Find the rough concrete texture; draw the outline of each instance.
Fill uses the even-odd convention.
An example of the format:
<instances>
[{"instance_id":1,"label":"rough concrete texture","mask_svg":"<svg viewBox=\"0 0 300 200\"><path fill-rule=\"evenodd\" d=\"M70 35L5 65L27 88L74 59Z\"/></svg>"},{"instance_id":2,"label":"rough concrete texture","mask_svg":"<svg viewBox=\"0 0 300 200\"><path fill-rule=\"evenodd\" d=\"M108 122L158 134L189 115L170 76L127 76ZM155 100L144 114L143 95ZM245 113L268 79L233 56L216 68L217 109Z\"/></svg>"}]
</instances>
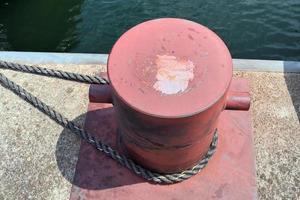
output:
<instances>
[{"instance_id":1,"label":"rough concrete texture","mask_svg":"<svg viewBox=\"0 0 300 200\"><path fill-rule=\"evenodd\" d=\"M63 128L8 90L0 86L0 189L0 199L69 199L71 184L68 180L72 180L77 159L80 143L79 139L70 133L61 136ZM79 83L45 77L2 70L0 72L35 95L70 119L78 118L76 117L82 114L81 120L77 120L79 124L83 124L84 120L84 114L87 110L88 96L88 85ZM80 73L94 74L103 68L100 66L80 66L64 65L64 67L58 66L46 66L44 67L58 69Z\"/></svg>"},{"instance_id":2,"label":"rough concrete texture","mask_svg":"<svg viewBox=\"0 0 300 200\"><path fill-rule=\"evenodd\" d=\"M256 157L258 192L260 199L300 199L300 188L299 184L300 178L300 126L299 122L300 112L300 74L264 73L244 73L235 73L236 76L245 77L250 80L251 87L252 103L251 107L254 138Z\"/></svg>"},{"instance_id":3,"label":"rough concrete texture","mask_svg":"<svg viewBox=\"0 0 300 200\"><path fill-rule=\"evenodd\" d=\"M79 148L79 139L64 129L9 91L0 86L0 199L68 199ZM251 109L253 122L257 169L258 190L260 199L299 199L300 189L299 185L300 173L299 163L300 153L300 126L299 122L300 110L300 74L264 73L246 72L236 72L234 76L246 77L251 81L252 105ZM84 114L87 108L87 101L88 85L61 80L8 71L0 70L4 74L25 88L62 113L70 119L74 119L79 125L84 123ZM51 65L46 67L81 73L94 74L104 69L104 66L64 65L64 67Z\"/></svg>"}]
</instances>

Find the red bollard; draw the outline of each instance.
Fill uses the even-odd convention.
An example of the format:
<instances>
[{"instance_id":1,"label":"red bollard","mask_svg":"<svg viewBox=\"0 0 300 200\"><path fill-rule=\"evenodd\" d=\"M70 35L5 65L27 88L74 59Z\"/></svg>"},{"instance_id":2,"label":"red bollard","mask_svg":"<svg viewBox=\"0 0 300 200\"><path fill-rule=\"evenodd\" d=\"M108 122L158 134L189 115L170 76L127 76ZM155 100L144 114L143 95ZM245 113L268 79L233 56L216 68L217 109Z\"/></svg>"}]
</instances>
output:
<instances>
[{"instance_id":1,"label":"red bollard","mask_svg":"<svg viewBox=\"0 0 300 200\"><path fill-rule=\"evenodd\" d=\"M251 112L234 110L249 110L250 102L248 81L243 78L232 79L232 61L228 50L220 38L210 30L196 23L180 19L158 19L145 22L134 27L121 36L114 46L110 55L108 64L109 86L91 85L90 90L90 100L84 128L95 137L115 148L119 148L119 153L126 154L143 166L163 173L180 171L194 165L207 151L212 139L213 131L218 128L218 141L217 150L209 161L208 165L199 173L191 178L178 184L166 185L153 184L136 175L126 168L121 166L116 162L95 150L92 146L84 142L81 145L72 188L70 199L118 199L122 200L135 199L257 199L255 163L252 132L251 127Z\"/></svg>"},{"instance_id":2,"label":"red bollard","mask_svg":"<svg viewBox=\"0 0 300 200\"><path fill-rule=\"evenodd\" d=\"M181 19L165 18L145 22L134 27L121 36L112 49L108 62L108 74L110 81L110 86L91 86L91 90L98 88L99 92L89 99L93 102L102 102L109 103L113 101L119 132L121 148L125 150L131 158L147 168L164 173L178 172L194 166L206 153L212 140L214 131L217 127L219 115L224 109L243 110L248 110L250 105L250 98L248 93L230 91L230 85L232 78L232 58L225 44L215 33L203 26L194 22Z\"/></svg>"}]
</instances>

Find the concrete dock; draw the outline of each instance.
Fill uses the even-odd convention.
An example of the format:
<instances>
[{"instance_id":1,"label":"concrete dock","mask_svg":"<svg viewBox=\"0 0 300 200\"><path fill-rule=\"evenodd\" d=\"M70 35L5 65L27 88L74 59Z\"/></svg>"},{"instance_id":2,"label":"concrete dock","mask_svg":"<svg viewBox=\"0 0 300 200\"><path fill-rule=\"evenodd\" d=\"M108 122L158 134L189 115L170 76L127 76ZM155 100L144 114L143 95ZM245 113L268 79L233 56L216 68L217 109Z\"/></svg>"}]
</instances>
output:
<instances>
[{"instance_id":1,"label":"concrete dock","mask_svg":"<svg viewBox=\"0 0 300 200\"><path fill-rule=\"evenodd\" d=\"M0 86L0 199L69 199L70 192L79 150L80 140L70 132L58 125L46 116L5 88ZM250 82L252 102L251 109L256 159L258 193L260 199L300 199L300 193L300 160L300 73L290 73L286 71L292 71L295 66L287 69L283 65L273 72L258 72L254 70L244 69L248 62L236 59L234 76L248 78ZM78 124L83 124L88 102L88 85L67 81L0 69L1 73L17 83ZM83 62L71 59L67 62L42 62L39 66L73 72L94 75L106 70L105 58L98 59L92 56ZM17 61L23 64L37 64L28 59ZM280 66L276 63L266 61L264 65L272 69L272 64ZM0 54L0 59L4 59Z\"/></svg>"}]
</instances>

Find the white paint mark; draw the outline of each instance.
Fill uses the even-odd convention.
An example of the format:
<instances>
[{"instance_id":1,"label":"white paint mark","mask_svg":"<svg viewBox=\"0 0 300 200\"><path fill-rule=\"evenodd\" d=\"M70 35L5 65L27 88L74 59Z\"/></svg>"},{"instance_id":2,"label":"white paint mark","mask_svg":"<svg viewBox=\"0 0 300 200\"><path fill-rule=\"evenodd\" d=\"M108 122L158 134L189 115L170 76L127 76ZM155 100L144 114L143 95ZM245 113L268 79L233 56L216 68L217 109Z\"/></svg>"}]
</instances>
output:
<instances>
[{"instance_id":1,"label":"white paint mark","mask_svg":"<svg viewBox=\"0 0 300 200\"><path fill-rule=\"evenodd\" d=\"M193 79L194 77L193 70L195 66L194 65L192 61L188 60L179 59L174 56L162 55L157 55L157 59L156 59L155 63L157 67L157 71L156 78L157 80L153 86L155 89L163 93L164 94L170 95L175 94L179 92L184 92L188 87L189 81Z\"/></svg>"}]
</instances>

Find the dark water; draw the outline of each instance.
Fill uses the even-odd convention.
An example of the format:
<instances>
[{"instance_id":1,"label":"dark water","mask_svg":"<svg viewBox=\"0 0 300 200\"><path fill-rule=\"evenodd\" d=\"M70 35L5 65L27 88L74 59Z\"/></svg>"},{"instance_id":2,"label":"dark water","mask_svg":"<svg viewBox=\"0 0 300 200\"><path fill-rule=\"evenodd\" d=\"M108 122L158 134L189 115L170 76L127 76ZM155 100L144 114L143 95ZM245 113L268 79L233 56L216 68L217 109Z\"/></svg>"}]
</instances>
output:
<instances>
[{"instance_id":1,"label":"dark water","mask_svg":"<svg viewBox=\"0 0 300 200\"><path fill-rule=\"evenodd\" d=\"M300 0L242 0L209 0L205 1L197 0L184 1L174 0L100 0L0 0L0 50L37 51L79 52L100 53L109 53L113 44L120 35L129 28L145 20L162 17L177 17L192 20L207 26L223 38L235 58L252 58L269 59L300 60Z\"/></svg>"}]
</instances>

